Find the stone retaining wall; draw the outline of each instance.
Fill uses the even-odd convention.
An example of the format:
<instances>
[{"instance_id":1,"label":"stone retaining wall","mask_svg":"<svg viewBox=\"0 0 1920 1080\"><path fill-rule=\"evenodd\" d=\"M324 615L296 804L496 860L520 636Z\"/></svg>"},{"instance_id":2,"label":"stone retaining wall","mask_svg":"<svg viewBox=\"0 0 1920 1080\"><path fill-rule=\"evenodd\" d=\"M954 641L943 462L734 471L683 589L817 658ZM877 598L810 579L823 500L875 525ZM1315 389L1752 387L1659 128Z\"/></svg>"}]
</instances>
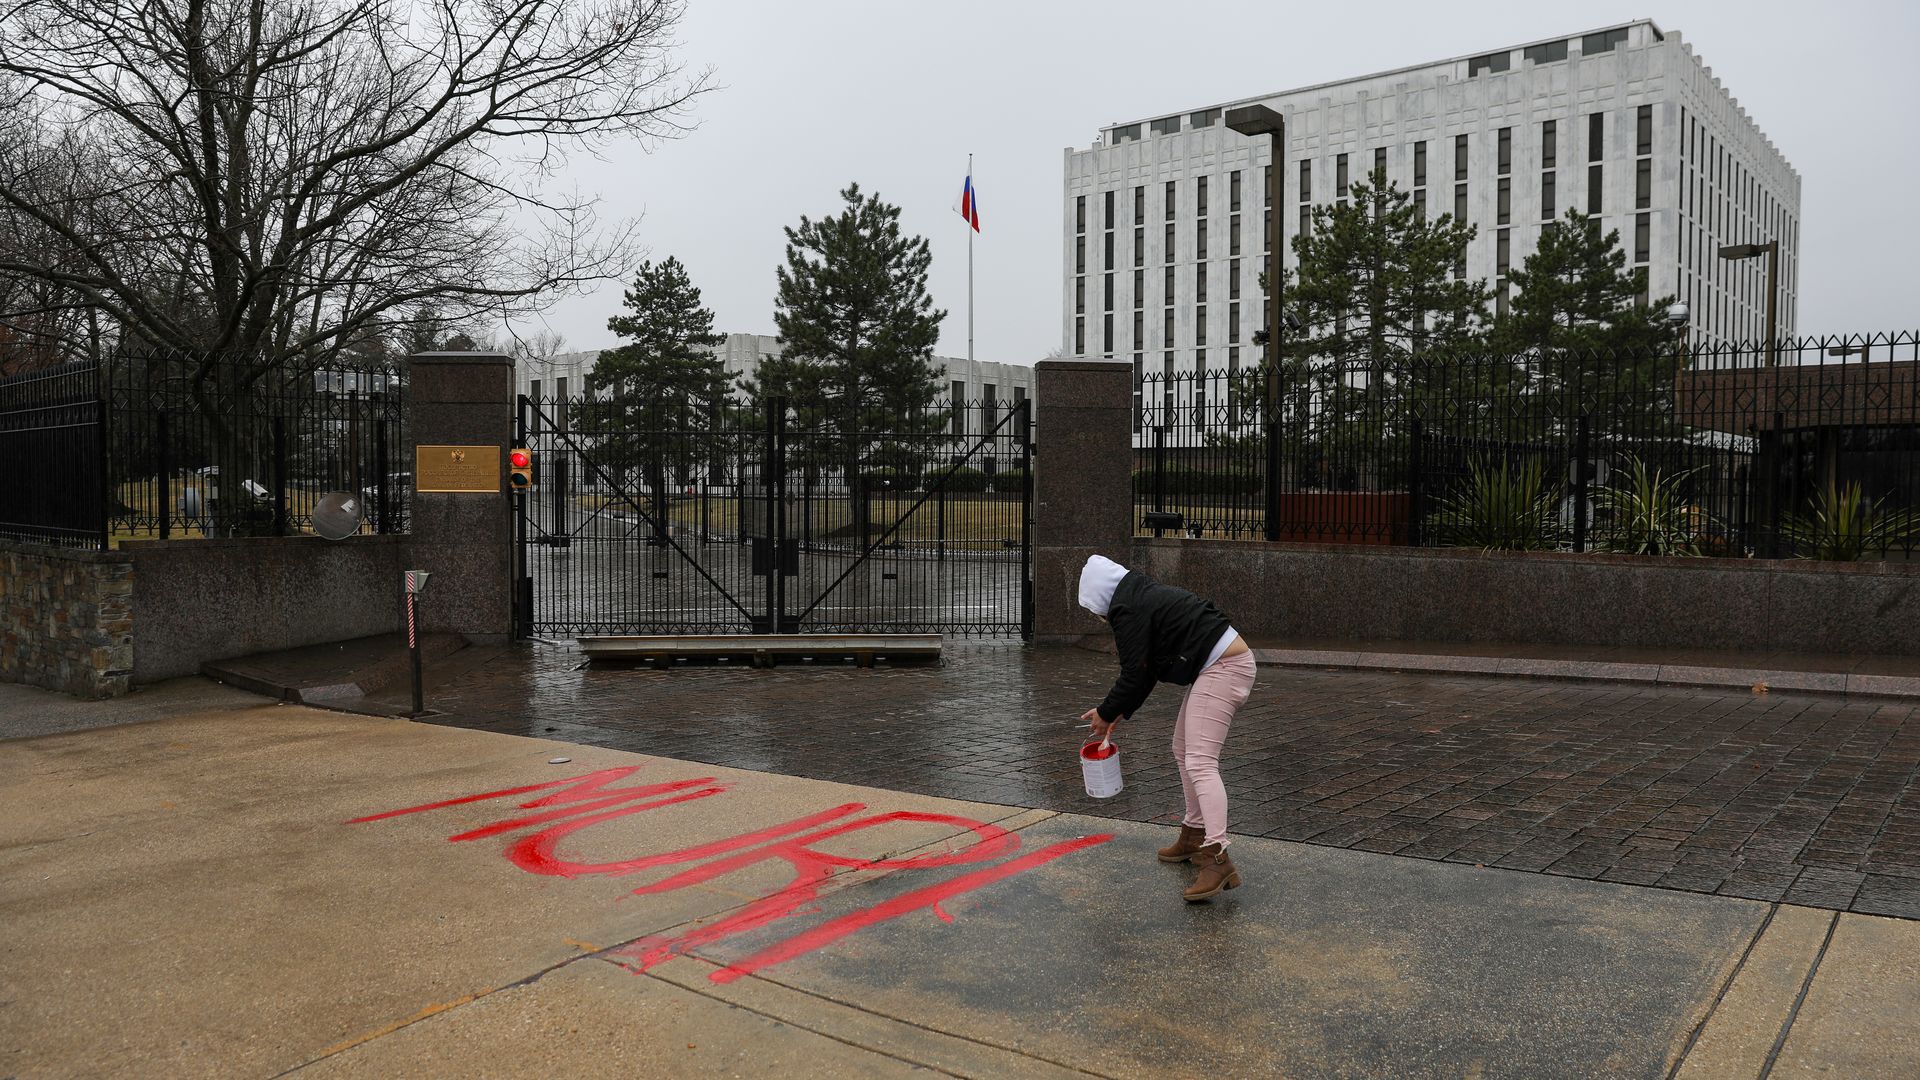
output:
<instances>
[{"instance_id":1,"label":"stone retaining wall","mask_svg":"<svg viewBox=\"0 0 1920 1080\"><path fill-rule=\"evenodd\" d=\"M1679 647L1764 652L1920 655L1920 564L1896 562L1855 563L1502 552L1438 548L1382 548L1169 538L1134 541L1131 564L1157 578L1214 598L1244 633L1271 638L1379 641L1508 642L1594 646Z\"/></svg>"},{"instance_id":2,"label":"stone retaining wall","mask_svg":"<svg viewBox=\"0 0 1920 1080\"><path fill-rule=\"evenodd\" d=\"M114 697L129 690L134 668L133 563L124 553L79 551L0 541L0 681L23 683L92 698Z\"/></svg>"}]
</instances>

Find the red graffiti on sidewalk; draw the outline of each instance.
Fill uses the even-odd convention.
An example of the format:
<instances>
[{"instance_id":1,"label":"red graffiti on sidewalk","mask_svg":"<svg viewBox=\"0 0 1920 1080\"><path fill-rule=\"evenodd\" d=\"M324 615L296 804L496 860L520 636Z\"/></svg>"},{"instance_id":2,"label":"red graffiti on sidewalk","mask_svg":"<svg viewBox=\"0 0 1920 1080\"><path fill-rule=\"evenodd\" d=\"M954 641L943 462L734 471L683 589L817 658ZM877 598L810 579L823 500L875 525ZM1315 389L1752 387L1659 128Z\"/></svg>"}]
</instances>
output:
<instances>
[{"instance_id":1,"label":"red graffiti on sidewalk","mask_svg":"<svg viewBox=\"0 0 1920 1080\"><path fill-rule=\"evenodd\" d=\"M926 909L947 923L954 918L941 904L1069 854L1109 842L1113 834L1087 836L1018 854L1021 838L999 826L952 815L899 811L854 818L868 809L864 803L847 803L768 827L673 851L598 863L574 862L557 853L559 841L580 830L625 816L724 794L728 786L711 777L618 788L609 786L635 773L641 766L627 766L542 783L465 796L351 819L358 824L553 789L553 793L517 804L519 809L547 811L505 820L448 836L450 842L472 841L524 829L535 829L507 845L504 856L525 872L564 877L628 875L671 866L695 865L632 891L635 896L658 895L697 885L770 861L786 862L794 874L786 885L713 922L678 934L646 937L607 952L607 957L639 973L673 957L753 931L809 909L829 880L842 871L898 872L993 863L830 919L713 972L708 978L721 984L805 954L868 927ZM902 857L870 859L817 850L816 845L866 829L898 823L945 825L971 835L963 848Z\"/></svg>"}]
</instances>

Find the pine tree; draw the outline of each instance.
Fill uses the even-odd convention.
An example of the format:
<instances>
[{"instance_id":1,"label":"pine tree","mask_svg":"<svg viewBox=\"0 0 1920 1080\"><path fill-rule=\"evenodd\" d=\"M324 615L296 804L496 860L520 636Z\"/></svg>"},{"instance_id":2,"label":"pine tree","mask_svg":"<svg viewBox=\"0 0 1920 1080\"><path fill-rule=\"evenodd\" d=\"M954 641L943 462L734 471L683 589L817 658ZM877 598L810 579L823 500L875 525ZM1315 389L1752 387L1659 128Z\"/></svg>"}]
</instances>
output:
<instances>
[{"instance_id":1,"label":"pine tree","mask_svg":"<svg viewBox=\"0 0 1920 1080\"><path fill-rule=\"evenodd\" d=\"M1289 273L1289 303L1305 329L1289 343L1295 355L1343 372L1365 372L1372 385L1406 374L1414 357L1454 349L1472 341L1483 321L1490 292L1485 282L1453 277L1476 228L1444 215L1433 222L1379 169L1368 180L1350 185L1350 202L1315 206L1311 229L1293 240L1297 268Z\"/></svg>"},{"instance_id":2,"label":"pine tree","mask_svg":"<svg viewBox=\"0 0 1920 1080\"><path fill-rule=\"evenodd\" d=\"M1634 414L1654 415L1647 410L1671 389L1681 329L1662 318L1671 297L1649 305L1638 303L1646 288L1645 268L1628 268L1617 230L1603 234L1598 220L1572 209L1566 217L1543 227L1537 248L1509 278L1517 293L1495 330L1494 341L1499 350L1523 357L1538 368L1537 392L1554 398L1554 411L1566 423L1583 410L1614 426L1626 424Z\"/></svg>"},{"instance_id":3,"label":"pine tree","mask_svg":"<svg viewBox=\"0 0 1920 1080\"><path fill-rule=\"evenodd\" d=\"M681 262L670 256L659 262L642 262L622 299L626 313L608 318L608 329L628 342L599 355L586 381L589 392L603 397L582 407L597 413L581 426L592 432L598 449L625 471L638 473L650 494L655 544L666 542L668 480L686 474L715 455L723 438L730 386L722 362L712 350L726 340L713 329L714 313L701 305L701 296Z\"/></svg>"},{"instance_id":4,"label":"pine tree","mask_svg":"<svg viewBox=\"0 0 1920 1080\"><path fill-rule=\"evenodd\" d=\"M1484 281L1455 276L1476 229L1445 214L1432 221L1379 169L1366 180L1351 185L1348 202L1315 206L1310 229L1293 240L1296 268L1288 272L1286 306L1303 328L1289 336L1282 366L1284 431L1290 459L1302 463L1304 481L1349 486L1362 482L1391 483L1397 478L1381 474L1403 458L1399 447L1426 384L1451 379L1449 364L1479 344L1490 290ZM1342 461L1344 476L1335 476L1314 464L1332 452ZM1334 432L1343 440L1338 448L1323 444ZM1369 479L1357 475L1363 466L1376 471Z\"/></svg>"},{"instance_id":5,"label":"pine tree","mask_svg":"<svg viewBox=\"0 0 1920 1080\"><path fill-rule=\"evenodd\" d=\"M865 475L876 455L897 459L901 448L871 434L889 432L915 447L946 427L947 416L930 408L941 392L942 369L931 361L944 311L935 309L925 287L931 252L926 239L901 233L899 209L851 184L841 194L846 206L837 216L816 220L803 216L798 226L786 228L786 258L777 275L776 320L784 355L763 367L748 389L756 398L787 397L817 440L830 439L852 496L856 534L866 537L868 518Z\"/></svg>"}]
</instances>

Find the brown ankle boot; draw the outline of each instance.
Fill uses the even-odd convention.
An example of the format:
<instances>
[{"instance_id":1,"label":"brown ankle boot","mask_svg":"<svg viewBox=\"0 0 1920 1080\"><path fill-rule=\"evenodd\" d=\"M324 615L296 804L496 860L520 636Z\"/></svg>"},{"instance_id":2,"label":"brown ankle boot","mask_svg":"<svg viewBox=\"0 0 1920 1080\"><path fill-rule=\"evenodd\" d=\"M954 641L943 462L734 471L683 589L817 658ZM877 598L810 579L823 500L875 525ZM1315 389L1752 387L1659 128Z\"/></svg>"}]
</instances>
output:
<instances>
[{"instance_id":1,"label":"brown ankle boot","mask_svg":"<svg viewBox=\"0 0 1920 1080\"><path fill-rule=\"evenodd\" d=\"M1157 854L1160 861L1171 863L1188 862L1195 853L1199 851L1204 840L1205 828L1182 825L1179 836L1173 845L1160 849Z\"/></svg>"},{"instance_id":2,"label":"brown ankle boot","mask_svg":"<svg viewBox=\"0 0 1920 1080\"><path fill-rule=\"evenodd\" d=\"M1189 902L1199 902L1209 900L1224 890L1238 887L1241 883L1240 877L1223 845L1217 843L1203 846L1190 858L1198 871L1192 884L1183 892L1184 899Z\"/></svg>"}]
</instances>

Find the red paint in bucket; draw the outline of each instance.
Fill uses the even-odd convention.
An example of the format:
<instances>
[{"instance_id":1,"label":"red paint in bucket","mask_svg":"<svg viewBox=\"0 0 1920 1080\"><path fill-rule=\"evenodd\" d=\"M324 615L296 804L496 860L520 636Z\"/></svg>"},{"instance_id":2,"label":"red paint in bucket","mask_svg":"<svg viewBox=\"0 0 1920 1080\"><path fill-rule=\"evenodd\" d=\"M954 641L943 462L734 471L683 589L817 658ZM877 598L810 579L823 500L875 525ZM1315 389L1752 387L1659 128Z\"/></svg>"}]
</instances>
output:
<instances>
[{"instance_id":1,"label":"red paint in bucket","mask_svg":"<svg viewBox=\"0 0 1920 1080\"><path fill-rule=\"evenodd\" d=\"M1087 742L1080 750L1083 778L1088 795L1093 798L1109 798L1119 793L1124 786L1118 745L1109 740L1102 742Z\"/></svg>"},{"instance_id":2,"label":"red paint in bucket","mask_svg":"<svg viewBox=\"0 0 1920 1080\"><path fill-rule=\"evenodd\" d=\"M1080 752L1082 757L1091 760L1103 760L1113 756L1118 753L1118 746L1109 740L1105 742L1095 741L1085 743Z\"/></svg>"}]
</instances>

